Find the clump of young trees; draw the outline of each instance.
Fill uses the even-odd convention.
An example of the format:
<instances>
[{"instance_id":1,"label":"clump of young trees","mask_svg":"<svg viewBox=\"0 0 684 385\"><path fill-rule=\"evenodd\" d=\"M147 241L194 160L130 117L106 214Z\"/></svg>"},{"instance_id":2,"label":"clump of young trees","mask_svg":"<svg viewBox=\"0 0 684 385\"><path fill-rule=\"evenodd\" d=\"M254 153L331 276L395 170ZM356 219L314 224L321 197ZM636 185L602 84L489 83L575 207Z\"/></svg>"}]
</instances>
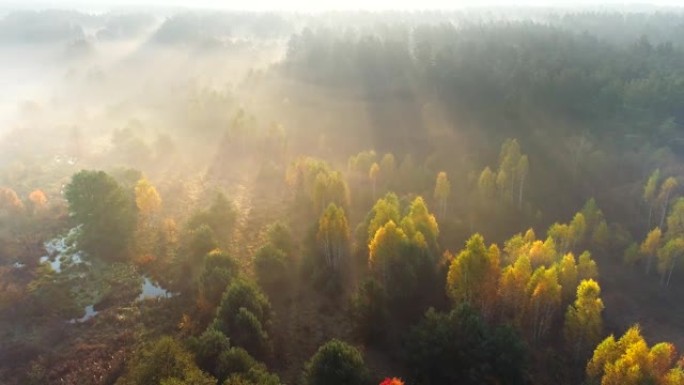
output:
<instances>
[{"instance_id":1,"label":"clump of young trees","mask_svg":"<svg viewBox=\"0 0 684 385\"><path fill-rule=\"evenodd\" d=\"M369 322L393 319L397 325L415 320L434 301L439 298L438 252L439 248L437 241L439 230L435 217L429 211L422 197L416 197L406 209L406 215L400 216L401 209L399 200L395 194L389 193L383 198L378 200L363 223L357 229L357 239L361 239L367 247L367 256L368 280L360 286L354 297L355 311L359 320L358 327L359 333L377 341L381 340L392 327L377 326ZM361 251L366 248L360 245Z\"/></svg>"},{"instance_id":2,"label":"clump of young trees","mask_svg":"<svg viewBox=\"0 0 684 385\"><path fill-rule=\"evenodd\" d=\"M434 216L428 211L422 198L418 197L403 211L397 196L391 193L377 201L363 223L357 228L356 239L367 241L369 279L359 286L353 298L357 334L367 342L384 346L389 342L403 339L396 334L407 336L400 356L413 371L411 379L417 383L448 383L470 376L472 383L481 383L483 378L499 378L520 383L526 383L526 344L538 349L563 339L569 362L582 362L603 334L602 310L597 265L587 250L575 256L580 247L595 244L588 236L606 223L592 201L567 224L555 224L550 227L546 239L538 239L533 229L508 239L501 250L496 244L487 245L481 235L475 234L466 243L465 248L456 254L445 252L442 259L437 258L439 228ZM440 298L439 290L434 290L429 282L442 282L444 293L451 301L451 311L429 310L423 318L417 317L430 306L448 307ZM499 368L492 371L484 371L476 375L471 372L473 367ZM487 346L497 346L497 354L489 355ZM506 364L495 364L496 359L504 360ZM590 226L585 219L585 213L590 219Z\"/></svg>"},{"instance_id":3,"label":"clump of young trees","mask_svg":"<svg viewBox=\"0 0 684 385\"><path fill-rule=\"evenodd\" d=\"M679 362L675 347L670 343L657 343L650 348L642 336L638 326L634 326L629 329L617 340L612 334L597 346L591 359L586 366L586 372L590 383L603 385L612 384L636 384L655 383L671 385L684 383L684 370Z\"/></svg>"},{"instance_id":4,"label":"clump of young trees","mask_svg":"<svg viewBox=\"0 0 684 385\"><path fill-rule=\"evenodd\" d=\"M660 180L660 170L655 170L648 179L644 187L644 202L648 205L649 215L647 224L650 229L652 213L655 210L660 209L660 218L658 226L648 231L640 245L633 243L625 252L625 262L630 264L643 263L646 275L651 273L654 263L660 278L660 285L669 286L673 273L684 255L684 198L675 196L678 183L674 177L667 178L657 187Z\"/></svg>"},{"instance_id":5,"label":"clump of young trees","mask_svg":"<svg viewBox=\"0 0 684 385\"><path fill-rule=\"evenodd\" d=\"M528 156L521 153L520 145L516 139L508 139L502 144L498 162L498 167L494 170L488 167L483 170L478 179L478 192L481 197L487 199L497 198L504 202L514 205L521 209L523 203L526 183L529 172L529 163Z\"/></svg>"},{"instance_id":6,"label":"clump of young trees","mask_svg":"<svg viewBox=\"0 0 684 385\"><path fill-rule=\"evenodd\" d=\"M297 202L303 203L303 205L309 207L314 215L318 215L332 203L340 207L345 208L349 208L349 189L340 171L333 171L327 162L317 159L309 157L300 157L293 161L288 168L286 174L286 180L292 191Z\"/></svg>"}]
</instances>

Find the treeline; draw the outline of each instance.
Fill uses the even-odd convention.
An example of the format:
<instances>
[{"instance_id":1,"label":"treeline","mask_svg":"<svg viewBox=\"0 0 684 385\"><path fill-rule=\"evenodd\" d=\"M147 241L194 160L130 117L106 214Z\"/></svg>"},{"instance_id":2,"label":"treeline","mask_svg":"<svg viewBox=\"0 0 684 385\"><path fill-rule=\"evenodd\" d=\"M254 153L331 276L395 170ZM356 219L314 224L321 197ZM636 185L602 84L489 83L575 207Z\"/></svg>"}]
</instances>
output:
<instances>
[{"instance_id":1,"label":"treeline","mask_svg":"<svg viewBox=\"0 0 684 385\"><path fill-rule=\"evenodd\" d=\"M593 195L614 219L633 231L642 230L638 211L621 199L626 193L636 199L640 194L632 186L656 167L676 168L676 152L680 150L679 134L683 117L680 107L684 97L681 91L683 54L678 40L650 40L646 35L625 44L616 44L598 34L579 33L551 22L507 21L475 23L430 25L387 24L365 29L308 28L291 38L287 56L282 66L285 75L318 85L333 98L362 98L372 119L372 136L382 151L392 152L400 157L409 152L417 162L432 162L461 179L466 179L470 171L458 170L449 159L458 156L461 164L472 162L479 166L496 158L491 143L515 136L526 149L536 177L529 180L529 193L547 219L572 214L561 207L577 207ZM437 130L426 123L442 114L444 122ZM391 110L402 116L402 121L391 118ZM450 153L450 148L459 148L458 154Z\"/></svg>"},{"instance_id":2,"label":"treeline","mask_svg":"<svg viewBox=\"0 0 684 385\"><path fill-rule=\"evenodd\" d=\"M332 85L352 85L363 88L369 95L380 96L390 92L410 94L426 90L438 92L448 106L472 109L471 114L495 113L516 116L534 109L567 119L601 124L623 122L659 124L671 117L680 120L678 106L682 97L674 83L681 78L682 51L671 41L654 43L643 37L623 46L611 44L592 34L578 34L556 26L526 22L502 22L458 27L449 25L421 25L413 27L395 24L368 31L322 29L314 30L306 29L291 39L285 65L298 75L312 81ZM594 134L614 133L613 128L624 134L642 134L645 127L632 124L626 126L604 126L602 130L592 130ZM503 127L490 127L499 131Z\"/></svg>"},{"instance_id":3,"label":"treeline","mask_svg":"<svg viewBox=\"0 0 684 385\"><path fill-rule=\"evenodd\" d=\"M293 23L284 16L274 13L223 13L203 11L187 12L176 12L160 20L158 15L146 12L132 13L111 12L98 14L91 14L74 11L52 10L41 11L19 11L9 12L0 19L0 29L3 33L0 41L4 44L43 44L78 41L83 40L107 42L142 38L151 29L154 33L150 41L161 45L173 45L186 44L194 46L214 44L214 48L229 38L242 38L270 39L288 36L294 29Z\"/></svg>"}]
</instances>

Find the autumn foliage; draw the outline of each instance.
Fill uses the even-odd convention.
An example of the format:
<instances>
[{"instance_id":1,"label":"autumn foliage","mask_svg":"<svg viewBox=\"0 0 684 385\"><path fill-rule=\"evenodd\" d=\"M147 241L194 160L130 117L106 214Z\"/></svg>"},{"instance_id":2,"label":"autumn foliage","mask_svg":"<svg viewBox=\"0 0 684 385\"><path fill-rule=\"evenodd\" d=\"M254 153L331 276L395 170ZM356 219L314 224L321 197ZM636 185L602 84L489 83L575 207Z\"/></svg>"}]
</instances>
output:
<instances>
[{"instance_id":1,"label":"autumn foliage","mask_svg":"<svg viewBox=\"0 0 684 385\"><path fill-rule=\"evenodd\" d=\"M404 385L404 382L400 379L395 377L393 378L386 378L378 385Z\"/></svg>"}]
</instances>

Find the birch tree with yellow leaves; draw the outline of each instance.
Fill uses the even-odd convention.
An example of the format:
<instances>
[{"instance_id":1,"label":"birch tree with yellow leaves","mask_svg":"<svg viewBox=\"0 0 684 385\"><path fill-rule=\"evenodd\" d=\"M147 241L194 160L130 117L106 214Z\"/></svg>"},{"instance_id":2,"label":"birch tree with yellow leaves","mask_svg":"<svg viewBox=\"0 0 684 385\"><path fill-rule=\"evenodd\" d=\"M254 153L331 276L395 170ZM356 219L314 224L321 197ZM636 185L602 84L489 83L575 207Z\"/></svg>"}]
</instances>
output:
<instances>
[{"instance_id":1,"label":"birch tree with yellow leaves","mask_svg":"<svg viewBox=\"0 0 684 385\"><path fill-rule=\"evenodd\" d=\"M584 353L599 341L603 329L602 314L604 307L603 303L600 297L601 290L599 285L595 280L583 280L577 287L577 296L574 304L568 306L565 316L564 331L564 335L567 345L573 353L575 359L582 357Z\"/></svg>"}]
</instances>

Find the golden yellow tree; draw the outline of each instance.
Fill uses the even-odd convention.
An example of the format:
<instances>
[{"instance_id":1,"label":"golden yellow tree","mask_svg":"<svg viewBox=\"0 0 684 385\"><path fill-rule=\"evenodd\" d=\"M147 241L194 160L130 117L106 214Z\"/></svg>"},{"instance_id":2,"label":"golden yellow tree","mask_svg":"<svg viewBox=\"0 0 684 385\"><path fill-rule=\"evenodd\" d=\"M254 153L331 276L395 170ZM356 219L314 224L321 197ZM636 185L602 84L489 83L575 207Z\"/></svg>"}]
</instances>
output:
<instances>
[{"instance_id":1,"label":"golden yellow tree","mask_svg":"<svg viewBox=\"0 0 684 385\"><path fill-rule=\"evenodd\" d=\"M498 295L501 300L501 308L505 317L511 319L520 327L524 317L524 313L527 300L526 289L527 284L531 277L532 273L532 268L529 257L523 254L511 265L504 268L501 275L499 283Z\"/></svg>"},{"instance_id":2,"label":"golden yellow tree","mask_svg":"<svg viewBox=\"0 0 684 385\"><path fill-rule=\"evenodd\" d=\"M639 249L640 254L646 259L646 265L645 270L647 274L649 273L652 265L653 260L661 246L662 240L662 232L659 228L655 228L649 232Z\"/></svg>"},{"instance_id":3,"label":"golden yellow tree","mask_svg":"<svg viewBox=\"0 0 684 385\"><path fill-rule=\"evenodd\" d=\"M638 326L632 326L617 342L612 335L599 344L594 351L592 358L587 365L586 370L587 375L592 382L604 385L630 385L653 384L681 385L684 380L684 373L680 366L676 364L677 356L674 346L669 343L660 343L655 345L650 349L641 334Z\"/></svg>"},{"instance_id":4,"label":"golden yellow tree","mask_svg":"<svg viewBox=\"0 0 684 385\"><path fill-rule=\"evenodd\" d=\"M371 211L372 215L368 225L368 241L370 244L378 229L386 224L387 222L392 221L396 224L400 222L400 206L398 197L393 193L387 193L384 197L378 200L373 207Z\"/></svg>"},{"instance_id":5,"label":"golden yellow tree","mask_svg":"<svg viewBox=\"0 0 684 385\"><path fill-rule=\"evenodd\" d=\"M667 223L667 228L666 235L668 239L684 236L684 198L678 198L673 205L671 212L668 216L666 221Z\"/></svg>"},{"instance_id":6,"label":"golden yellow tree","mask_svg":"<svg viewBox=\"0 0 684 385\"><path fill-rule=\"evenodd\" d=\"M532 242L529 249L529 253L530 259L532 264L535 268L539 266L548 266L552 265L556 257L555 242L550 236L547 240L543 242L539 240Z\"/></svg>"},{"instance_id":7,"label":"golden yellow tree","mask_svg":"<svg viewBox=\"0 0 684 385\"><path fill-rule=\"evenodd\" d=\"M661 285L669 286L673 271L677 262L684 254L684 238L679 237L669 240L658 252L658 270L661 275Z\"/></svg>"},{"instance_id":8,"label":"golden yellow tree","mask_svg":"<svg viewBox=\"0 0 684 385\"><path fill-rule=\"evenodd\" d=\"M378 229L369 245L369 266L384 283L387 279L388 273L387 268L392 259L401 256L404 248L408 241L408 238L402 229L398 227L394 221L390 220L383 226Z\"/></svg>"},{"instance_id":9,"label":"golden yellow tree","mask_svg":"<svg viewBox=\"0 0 684 385\"><path fill-rule=\"evenodd\" d=\"M539 341L546 336L552 325L553 320L560 307L561 301L561 287L558 282L558 276L555 268L548 268L541 266L534 272L527 286L528 298L528 309L527 320L529 324L529 332L533 341Z\"/></svg>"},{"instance_id":10,"label":"golden yellow tree","mask_svg":"<svg viewBox=\"0 0 684 385\"><path fill-rule=\"evenodd\" d=\"M347 254L349 246L349 230L344 210L331 202L320 218L317 236L318 243L324 257L327 267L334 271L339 270L342 264L343 259Z\"/></svg>"},{"instance_id":11,"label":"golden yellow tree","mask_svg":"<svg viewBox=\"0 0 684 385\"><path fill-rule=\"evenodd\" d=\"M600 287L596 281L590 279L581 281L577 288L577 296L574 304L569 305L565 315L564 332L564 336L567 344L573 352L576 359L598 342L601 336L603 326L602 313L604 306L600 296Z\"/></svg>"},{"instance_id":12,"label":"golden yellow tree","mask_svg":"<svg viewBox=\"0 0 684 385\"><path fill-rule=\"evenodd\" d=\"M160 196L156 189L146 178L142 178L137 183L135 187L135 195L136 205L138 208L139 214L146 218L152 218L158 213L161 207L162 201Z\"/></svg>"},{"instance_id":13,"label":"golden yellow tree","mask_svg":"<svg viewBox=\"0 0 684 385\"><path fill-rule=\"evenodd\" d=\"M480 234L475 234L467 241L466 246L451 262L447 276L447 293L456 304L467 303L479 309L486 318L493 308L496 300L499 277L501 273L500 266L500 256L499 249L494 245L488 248L485 246L484 239Z\"/></svg>"},{"instance_id":14,"label":"golden yellow tree","mask_svg":"<svg viewBox=\"0 0 684 385\"><path fill-rule=\"evenodd\" d=\"M569 303L574 295L575 295L578 284L578 273L575 256L571 253L567 253L558 264L558 268L559 282L562 287L562 297L564 303Z\"/></svg>"},{"instance_id":15,"label":"golden yellow tree","mask_svg":"<svg viewBox=\"0 0 684 385\"><path fill-rule=\"evenodd\" d=\"M668 210L669 203L671 196L674 191L678 186L677 180L673 177L669 177L662 183L659 194L657 200L662 203L661 218L658 227L663 228L667 214Z\"/></svg>"},{"instance_id":16,"label":"golden yellow tree","mask_svg":"<svg viewBox=\"0 0 684 385\"><path fill-rule=\"evenodd\" d=\"M684 385L684 370L680 367L671 368L663 378L661 384L664 385Z\"/></svg>"},{"instance_id":17,"label":"golden yellow tree","mask_svg":"<svg viewBox=\"0 0 684 385\"><path fill-rule=\"evenodd\" d=\"M430 213L423 198L419 196L414 199L410 206L409 212L407 217L409 218L414 226L416 231L421 233L425 239L429 248L433 253L437 254L437 238L439 234L439 228L436 220L433 214Z\"/></svg>"},{"instance_id":18,"label":"golden yellow tree","mask_svg":"<svg viewBox=\"0 0 684 385\"><path fill-rule=\"evenodd\" d=\"M613 335L606 338L599 344L598 344L593 353L591 360L587 363L586 372L587 376L591 379L600 381L600 380L603 375L606 364L610 362L613 362L618 359L621 354L620 348Z\"/></svg>"},{"instance_id":19,"label":"golden yellow tree","mask_svg":"<svg viewBox=\"0 0 684 385\"><path fill-rule=\"evenodd\" d=\"M505 261L509 263L514 263L520 256L525 255L529 256L532 245L536 240L536 236L533 229L528 229L524 235L520 233L515 235L508 240L504 242L504 247Z\"/></svg>"}]
</instances>

